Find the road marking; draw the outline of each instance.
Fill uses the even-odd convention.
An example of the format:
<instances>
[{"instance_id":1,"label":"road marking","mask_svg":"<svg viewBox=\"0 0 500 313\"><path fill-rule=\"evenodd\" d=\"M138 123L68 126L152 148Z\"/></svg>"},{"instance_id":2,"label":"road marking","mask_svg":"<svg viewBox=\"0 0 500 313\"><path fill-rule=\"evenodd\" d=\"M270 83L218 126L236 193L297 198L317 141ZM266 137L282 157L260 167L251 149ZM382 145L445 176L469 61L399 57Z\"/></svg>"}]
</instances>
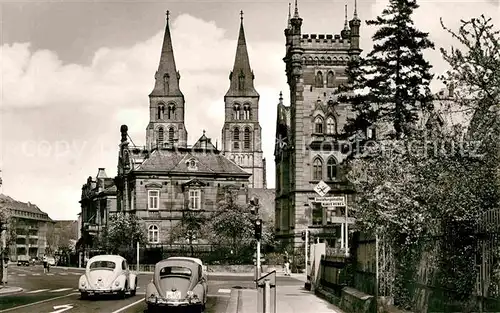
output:
<instances>
[{"instance_id":1,"label":"road marking","mask_svg":"<svg viewBox=\"0 0 500 313\"><path fill-rule=\"evenodd\" d=\"M49 290L50 289L41 289L39 290L35 290L27 292L25 292L29 294L38 293Z\"/></svg>"},{"instance_id":2,"label":"road marking","mask_svg":"<svg viewBox=\"0 0 500 313\"><path fill-rule=\"evenodd\" d=\"M22 277L26 276L26 274L18 274L18 276Z\"/></svg>"},{"instance_id":3,"label":"road marking","mask_svg":"<svg viewBox=\"0 0 500 313\"><path fill-rule=\"evenodd\" d=\"M68 275L68 273L60 273L60 275L64 275L62 276Z\"/></svg>"},{"instance_id":4,"label":"road marking","mask_svg":"<svg viewBox=\"0 0 500 313\"><path fill-rule=\"evenodd\" d=\"M34 273L31 275L35 276L39 276L42 274L38 273Z\"/></svg>"},{"instance_id":5,"label":"road marking","mask_svg":"<svg viewBox=\"0 0 500 313\"><path fill-rule=\"evenodd\" d=\"M231 293L231 290L229 289L219 289L218 292L221 293L225 293L226 294Z\"/></svg>"},{"instance_id":6,"label":"road marking","mask_svg":"<svg viewBox=\"0 0 500 313\"><path fill-rule=\"evenodd\" d=\"M137 301L132 303L117 310L112 312L113 313L117 313L127 310L127 309L136 305L144 301L144 299L141 299Z\"/></svg>"},{"instance_id":7,"label":"road marking","mask_svg":"<svg viewBox=\"0 0 500 313\"><path fill-rule=\"evenodd\" d=\"M73 307L72 305L66 304L68 305L63 305L53 306L54 310L58 310L56 311L50 312L53 313L59 313L72 309Z\"/></svg>"},{"instance_id":8,"label":"road marking","mask_svg":"<svg viewBox=\"0 0 500 313\"><path fill-rule=\"evenodd\" d=\"M72 273L70 274L77 275L81 275L81 273L70 272Z\"/></svg>"},{"instance_id":9,"label":"road marking","mask_svg":"<svg viewBox=\"0 0 500 313\"><path fill-rule=\"evenodd\" d=\"M79 293L71 293L69 294L52 298L36 302L28 304L15 307L4 310L1 310L0 313L8 312L11 311L19 309L44 303L59 299L67 297L74 295L76 295Z\"/></svg>"},{"instance_id":10,"label":"road marking","mask_svg":"<svg viewBox=\"0 0 500 313\"><path fill-rule=\"evenodd\" d=\"M49 276L54 276L54 274L48 273L46 274Z\"/></svg>"},{"instance_id":11,"label":"road marking","mask_svg":"<svg viewBox=\"0 0 500 313\"><path fill-rule=\"evenodd\" d=\"M58 289L50 291L50 292L54 293L56 292L60 292L70 290L72 290L72 288L60 288L62 289Z\"/></svg>"}]
</instances>

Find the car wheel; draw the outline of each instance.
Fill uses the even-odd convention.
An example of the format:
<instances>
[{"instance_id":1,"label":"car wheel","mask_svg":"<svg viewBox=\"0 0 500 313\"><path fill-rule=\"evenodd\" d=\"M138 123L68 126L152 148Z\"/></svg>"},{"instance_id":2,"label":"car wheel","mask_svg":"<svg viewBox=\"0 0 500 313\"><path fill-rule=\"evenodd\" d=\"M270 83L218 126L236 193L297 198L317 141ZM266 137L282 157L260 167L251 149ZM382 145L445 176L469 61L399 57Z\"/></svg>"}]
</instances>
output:
<instances>
[{"instance_id":1,"label":"car wheel","mask_svg":"<svg viewBox=\"0 0 500 313\"><path fill-rule=\"evenodd\" d=\"M151 304L148 304L147 307L147 312L150 313L154 313L156 312L156 308Z\"/></svg>"},{"instance_id":2,"label":"car wheel","mask_svg":"<svg viewBox=\"0 0 500 313\"><path fill-rule=\"evenodd\" d=\"M88 299L88 293L84 292L81 292L81 296L80 298L81 300L85 300Z\"/></svg>"}]
</instances>

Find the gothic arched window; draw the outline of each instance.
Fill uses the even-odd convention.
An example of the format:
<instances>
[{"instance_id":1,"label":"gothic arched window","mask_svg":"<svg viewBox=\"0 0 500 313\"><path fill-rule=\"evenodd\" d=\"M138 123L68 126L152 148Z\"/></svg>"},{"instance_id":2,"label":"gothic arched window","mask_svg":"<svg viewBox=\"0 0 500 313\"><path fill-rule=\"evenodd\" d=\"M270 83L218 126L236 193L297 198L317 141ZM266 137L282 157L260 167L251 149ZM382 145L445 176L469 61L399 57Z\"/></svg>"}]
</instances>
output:
<instances>
[{"instance_id":1,"label":"gothic arched window","mask_svg":"<svg viewBox=\"0 0 500 313\"><path fill-rule=\"evenodd\" d=\"M250 140L251 142L250 134L250 130L247 126L244 131L244 149L250 149Z\"/></svg>"},{"instance_id":2,"label":"gothic arched window","mask_svg":"<svg viewBox=\"0 0 500 313\"><path fill-rule=\"evenodd\" d=\"M336 160L333 156L329 158L327 162L327 176L328 180L336 180L337 176L337 162Z\"/></svg>"},{"instance_id":3,"label":"gothic arched window","mask_svg":"<svg viewBox=\"0 0 500 313\"><path fill-rule=\"evenodd\" d=\"M234 118L235 120L239 120L241 117L241 108L239 104L235 104L234 107Z\"/></svg>"},{"instance_id":4,"label":"gothic arched window","mask_svg":"<svg viewBox=\"0 0 500 313\"><path fill-rule=\"evenodd\" d=\"M321 180L322 178L322 162L320 158L316 158L313 163L313 180Z\"/></svg>"},{"instance_id":5,"label":"gothic arched window","mask_svg":"<svg viewBox=\"0 0 500 313\"><path fill-rule=\"evenodd\" d=\"M163 104L159 104L158 106L157 117L158 119L162 119L164 118L164 114L165 108Z\"/></svg>"},{"instance_id":6,"label":"gothic arched window","mask_svg":"<svg viewBox=\"0 0 500 313\"><path fill-rule=\"evenodd\" d=\"M163 143L164 139L164 130L161 126L158 130L158 141L160 144Z\"/></svg>"},{"instance_id":7,"label":"gothic arched window","mask_svg":"<svg viewBox=\"0 0 500 313\"><path fill-rule=\"evenodd\" d=\"M318 134L322 134L323 132L323 118L319 116L318 115L315 119L314 123L315 127L315 131L314 132Z\"/></svg>"},{"instance_id":8,"label":"gothic arched window","mask_svg":"<svg viewBox=\"0 0 500 313\"><path fill-rule=\"evenodd\" d=\"M171 144L174 140L174 136L175 132L173 127L170 127L168 133L168 140Z\"/></svg>"},{"instance_id":9,"label":"gothic arched window","mask_svg":"<svg viewBox=\"0 0 500 313\"><path fill-rule=\"evenodd\" d=\"M322 72L318 71L315 78L315 86L318 88L322 88L323 86L323 77Z\"/></svg>"},{"instance_id":10,"label":"gothic arched window","mask_svg":"<svg viewBox=\"0 0 500 313\"><path fill-rule=\"evenodd\" d=\"M240 133L239 128L235 128L233 132L233 137L234 147L235 149L239 149Z\"/></svg>"},{"instance_id":11,"label":"gothic arched window","mask_svg":"<svg viewBox=\"0 0 500 313\"><path fill-rule=\"evenodd\" d=\"M328 117L327 120L327 134L334 134L335 132L335 122L333 118L334 117Z\"/></svg>"},{"instance_id":12,"label":"gothic arched window","mask_svg":"<svg viewBox=\"0 0 500 313\"><path fill-rule=\"evenodd\" d=\"M334 75L332 71L329 71L327 75L327 87L331 88L334 87Z\"/></svg>"},{"instance_id":13,"label":"gothic arched window","mask_svg":"<svg viewBox=\"0 0 500 313\"><path fill-rule=\"evenodd\" d=\"M175 119L175 104L171 103L168 106L168 119Z\"/></svg>"},{"instance_id":14,"label":"gothic arched window","mask_svg":"<svg viewBox=\"0 0 500 313\"><path fill-rule=\"evenodd\" d=\"M243 112L243 119L248 120L251 118L250 115L251 110L250 106L251 105L247 103L247 104L244 105Z\"/></svg>"},{"instance_id":15,"label":"gothic arched window","mask_svg":"<svg viewBox=\"0 0 500 313\"><path fill-rule=\"evenodd\" d=\"M165 94L168 94L169 92L169 74L165 74L163 77L164 86L164 90Z\"/></svg>"}]
</instances>

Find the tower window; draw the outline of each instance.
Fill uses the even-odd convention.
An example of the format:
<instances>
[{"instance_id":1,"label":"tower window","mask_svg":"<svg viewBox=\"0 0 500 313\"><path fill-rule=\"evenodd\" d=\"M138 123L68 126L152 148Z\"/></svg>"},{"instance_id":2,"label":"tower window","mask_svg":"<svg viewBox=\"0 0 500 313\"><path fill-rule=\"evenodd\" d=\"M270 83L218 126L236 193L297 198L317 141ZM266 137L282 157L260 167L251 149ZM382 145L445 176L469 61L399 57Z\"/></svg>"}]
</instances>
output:
<instances>
[{"instance_id":1,"label":"tower window","mask_svg":"<svg viewBox=\"0 0 500 313\"><path fill-rule=\"evenodd\" d=\"M323 77L322 72L318 71L316 75L315 82L315 86L318 88L322 88L323 86Z\"/></svg>"},{"instance_id":2,"label":"tower window","mask_svg":"<svg viewBox=\"0 0 500 313\"><path fill-rule=\"evenodd\" d=\"M323 120L319 115L315 120L314 122L315 126L315 133L320 134L324 133L323 132Z\"/></svg>"},{"instance_id":3,"label":"tower window","mask_svg":"<svg viewBox=\"0 0 500 313\"><path fill-rule=\"evenodd\" d=\"M158 130L158 141L160 144L163 143L164 139L164 131L162 127L161 126Z\"/></svg>"},{"instance_id":4,"label":"tower window","mask_svg":"<svg viewBox=\"0 0 500 313\"><path fill-rule=\"evenodd\" d=\"M164 114L165 108L163 104L159 104L157 113L157 117L158 119L162 119L164 118Z\"/></svg>"},{"instance_id":5,"label":"tower window","mask_svg":"<svg viewBox=\"0 0 500 313\"><path fill-rule=\"evenodd\" d=\"M327 176L328 180L336 180L337 178L337 162L334 157L330 157L328 160L327 165Z\"/></svg>"},{"instance_id":6,"label":"tower window","mask_svg":"<svg viewBox=\"0 0 500 313\"><path fill-rule=\"evenodd\" d=\"M233 140L234 144L233 144L235 149L239 149L239 144L240 136L239 129L237 128L235 128L233 132Z\"/></svg>"},{"instance_id":7,"label":"tower window","mask_svg":"<svg viewBox=\"0 0 500 313\"><path fill-rule=\"evenodd\" d=\"M332 71L329 71L327 75L327 87L331 88L334 87L334 75Z\"/></svg>"},{"instance_id":8,"label":"tower window","mask_svg":"<svg viewBox=\"0 0 500 313\"><path fill-rule=\"evenodd\" d=\"M243 119L248 120L251 118L250 115L251 109L249 104L245 104L244 106L243 113L244 114Z\"/></svg>"},{"instance_id":9,"label":"tower window","mask_svg":"<svg viewBox=\"0 0 500 313\"><path fill-rule=\"evenodd\" d=\"M333 118L331 117L330 116L327 120L327 134L334 134L335 132L335 122Z\"/></svg>"},{"instance_id":10,"label":"tower window","mask_svg":"<svg viewBox=\"0 0 500 313\"><path fill-rule=\"evenodd\" d=\"M239 120L241 117L241 108L239 104L235 104L234 107L234 118L235 120Z\"/></svg>"},{"instance_id":11,"label":"tower window","mask_svg":"<svg viewBox=\"0 0 500 313\"><path fill-rule=\"evenodd\" d=\"M175 119L175 104L171 103L168 106L168 119Z\"/></svg>"},{"instance_id":12,"label":"tower window","mask_svg":"<svg viewBox=\"0 0 500 313\"><path fill-rule=\"evenodd\" d=\"M170 127L168 133L168 140L171 144L174 140L174 134L175 132L173 127Z\"/></svg>"},{"instance_id":13,"label":"tower window","mask_svg":"<svg viewBox=\"0 0 500 313\"><path fill-rule=\"evenodd\" d=\"M247 128L245 128L244 133L244 149L250 149L250 130L247 126Z\"/></svg>"},{"instance_id":14,"label":"tower window","mask_svg":"<svg viewBox=\"0 0 500 313\"><path fill-rule=\"evenodd\" d=\"M167 74L165 74L163 78L164 86L164 90L165 94L168 94L169 92L169 75Z\"/></svg>"},{"instance_id":15,"label":"tower window","mask_svg":"<svg viewBox=\"0 0 500 313\"><path fill-rule=\"evenodd\" d=\"M238 78L238 89L240 90L244 90L245 86L244 85L245 75L241 72Z\"/></svg>"},{"instance_id":16,"label":"tower window","mask_svg":"<svg viewBox=\"0 0 500 313\"><path fill-rule=\"evenodd\" d=\"M321 159L317 158L316 158L313 163L313 180L321 180L322 178L322 163Z\"/></svg>"}]
</instances>

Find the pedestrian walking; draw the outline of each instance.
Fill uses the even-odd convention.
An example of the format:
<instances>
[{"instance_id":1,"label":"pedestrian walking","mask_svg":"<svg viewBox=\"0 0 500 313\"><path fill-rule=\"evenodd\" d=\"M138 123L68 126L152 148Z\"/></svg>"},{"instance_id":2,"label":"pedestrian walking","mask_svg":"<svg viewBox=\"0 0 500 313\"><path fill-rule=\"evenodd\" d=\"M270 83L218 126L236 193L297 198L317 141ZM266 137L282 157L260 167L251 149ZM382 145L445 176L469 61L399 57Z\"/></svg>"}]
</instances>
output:
<instances>
[{"instance_id":1,"label":"pedestrian walking","mask_svg":"<svg viewBox=\"0 0 500 313\"><path fill-rule=\"evenodd\" d=\"M287 254L285 257L284 255L284 275L286 276L290 276L290 264L289 259Z\"/></svg>"},{"instance_id":2,"label":"pedestrian walking","mask_svg":"<svg viewBox=\"0 0 500 313\"><path fill-rule=\"evenodd\" d=\"M46 273L47 272L48 262L46 255L43 256L43 261L44 273Z\"/></svg>"}]
</instances>

